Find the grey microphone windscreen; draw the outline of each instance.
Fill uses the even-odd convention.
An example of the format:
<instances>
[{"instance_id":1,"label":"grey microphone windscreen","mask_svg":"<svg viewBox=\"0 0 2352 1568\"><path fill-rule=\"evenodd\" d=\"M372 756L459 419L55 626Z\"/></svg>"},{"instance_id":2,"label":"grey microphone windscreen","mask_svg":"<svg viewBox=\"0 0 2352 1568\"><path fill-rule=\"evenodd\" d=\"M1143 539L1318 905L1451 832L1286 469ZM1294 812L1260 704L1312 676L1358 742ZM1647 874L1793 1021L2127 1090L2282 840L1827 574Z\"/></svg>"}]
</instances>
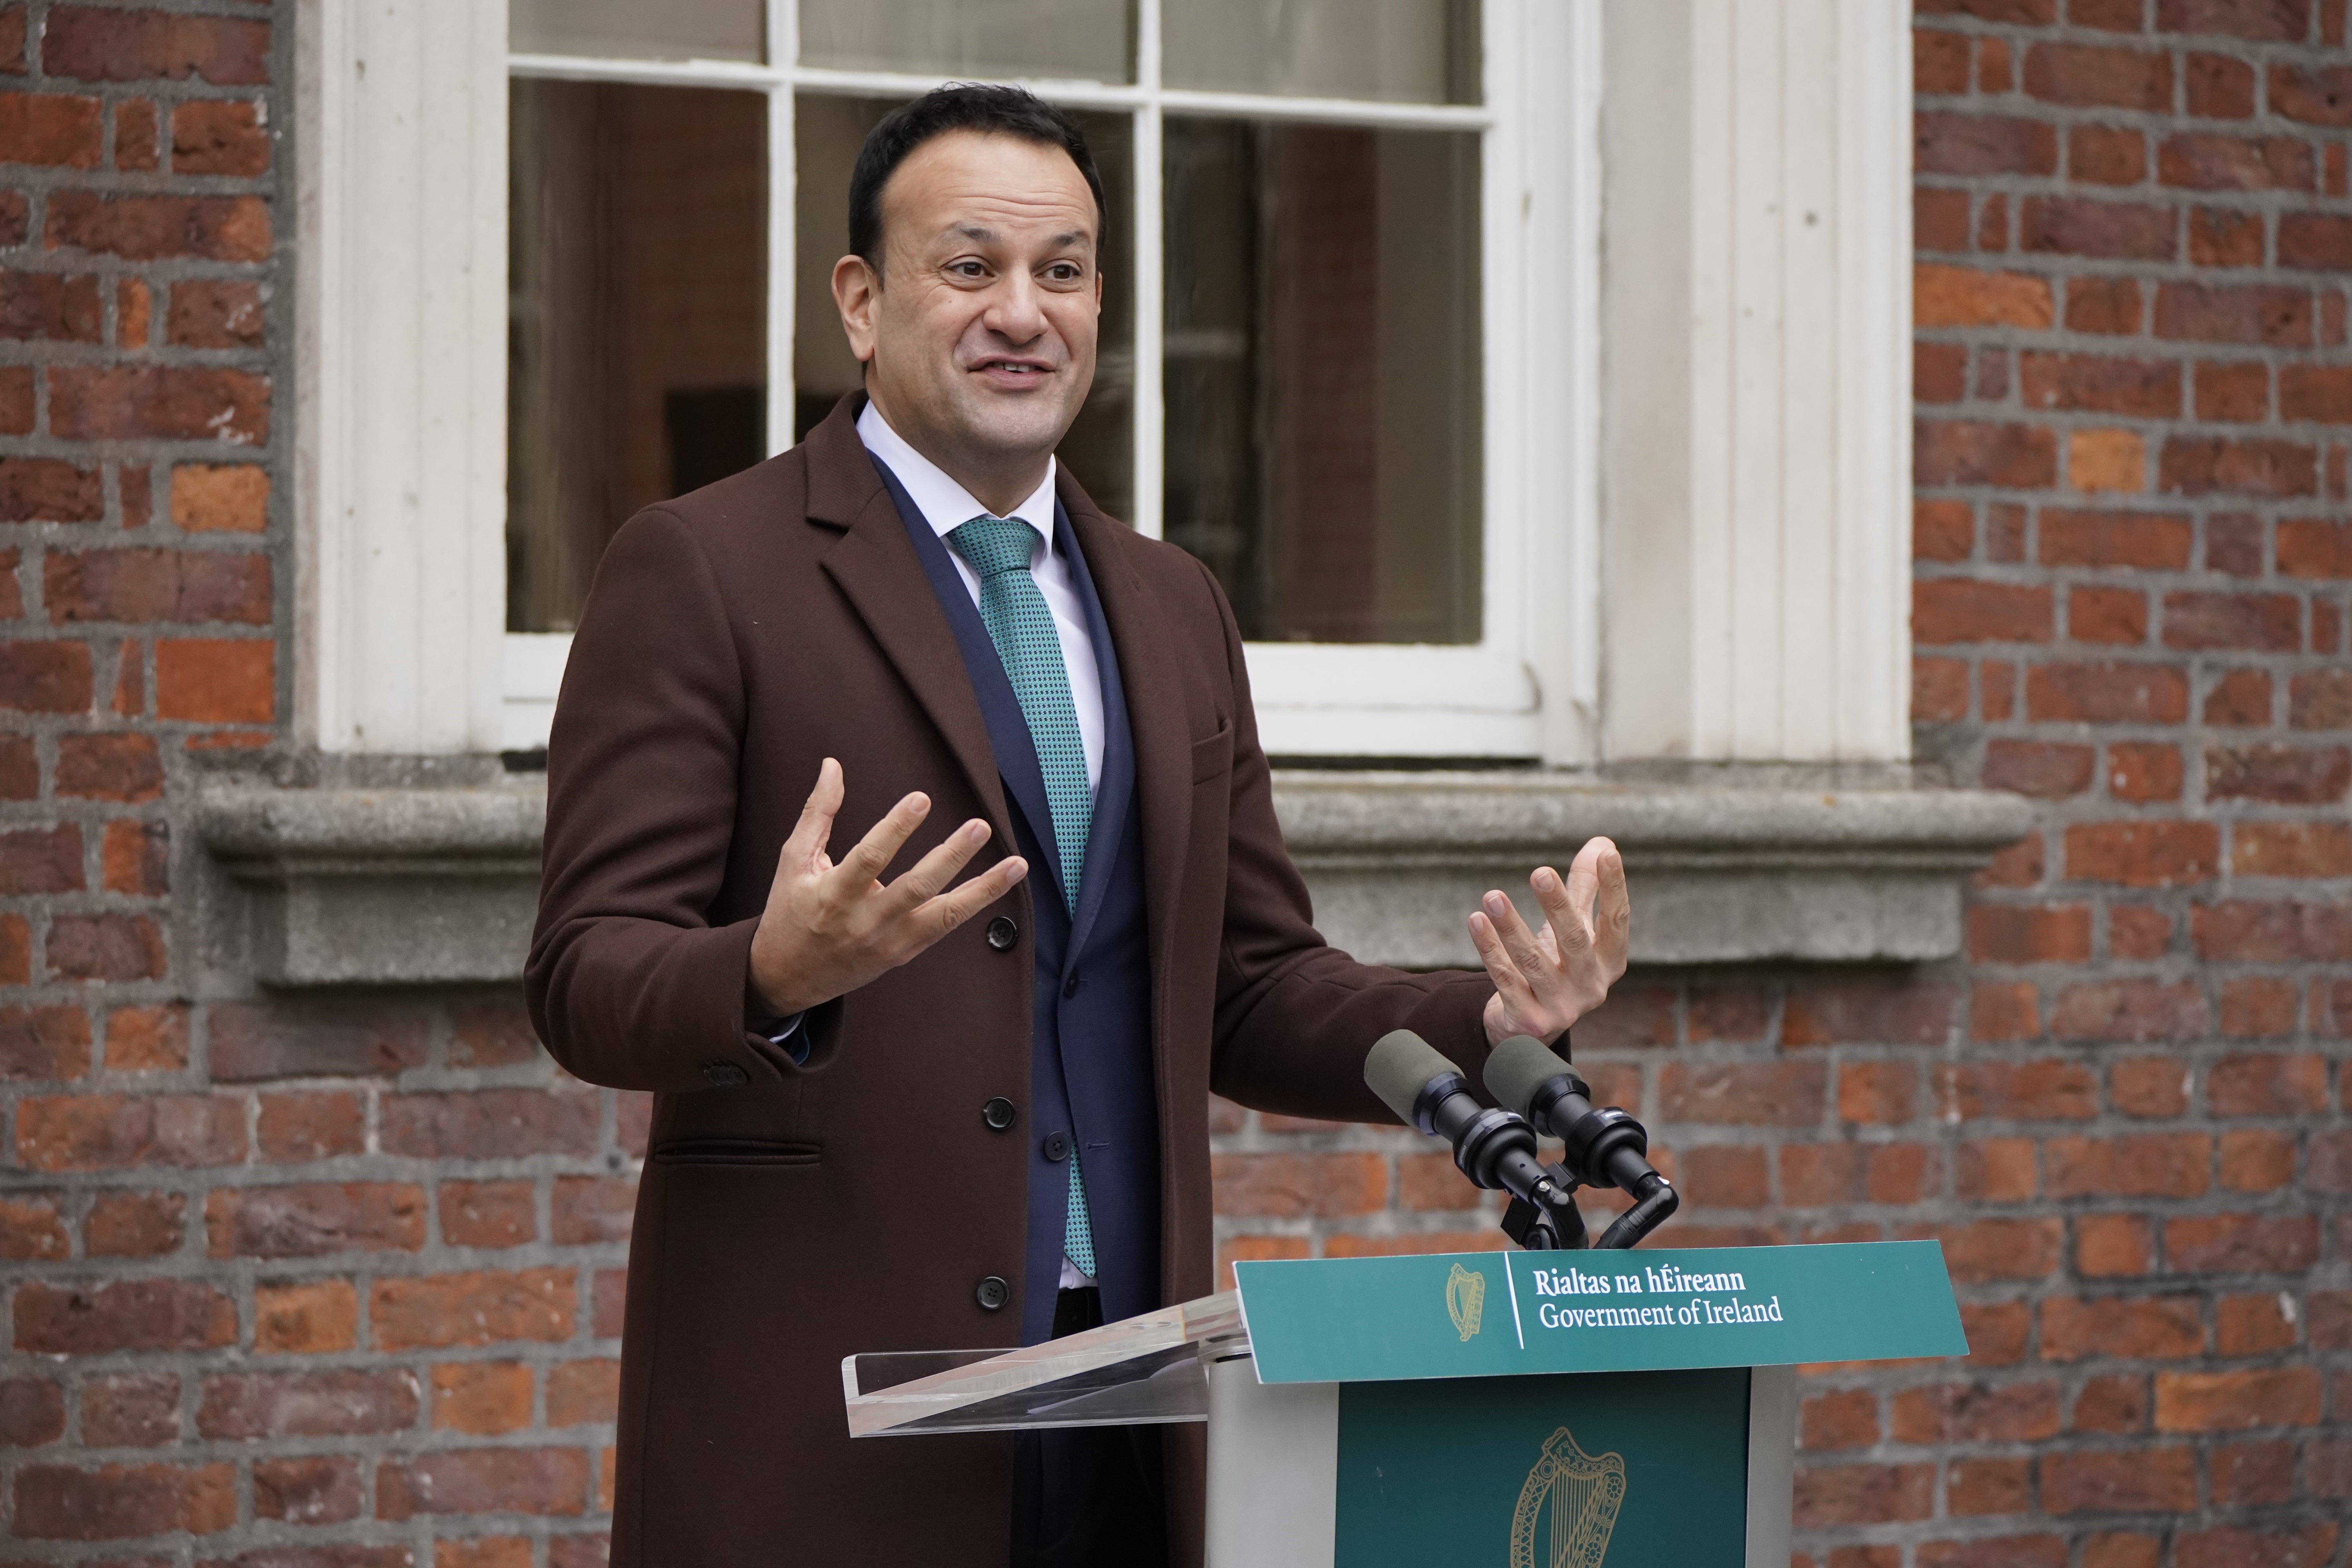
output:
<instances>
[{"instance_id":1,"label":"grey microphone windscreen","mask_svg":"<svg viewBox=\"0 0 2352 1568\"><path fill-rule=\"evenodd\" d=\"M1364 1068L1365 1081L1374 1093L1408 1126L1414 1124L1413 1106L1422 1089L1432 1079L1446 1073L1458 1073L1461 1069L1410 1030L1396 1030L1381 1037L1368 1054Z\"/></svg>"},{"instance_id":2,"label":"grey microphone windscreen","mask_svg":"<svg viewBox=\"0 0 2352 1568\"><path fill-rule=\"evenodd\" d=\"M1571 1072L1568 1063L1533 1037L1522 1035L1507 1039L1493 1048L1483 1068L1484 1083L1498 1104L1525 1117L1536 1090L1545 1080Z\"/></svg>"}]
</instances>

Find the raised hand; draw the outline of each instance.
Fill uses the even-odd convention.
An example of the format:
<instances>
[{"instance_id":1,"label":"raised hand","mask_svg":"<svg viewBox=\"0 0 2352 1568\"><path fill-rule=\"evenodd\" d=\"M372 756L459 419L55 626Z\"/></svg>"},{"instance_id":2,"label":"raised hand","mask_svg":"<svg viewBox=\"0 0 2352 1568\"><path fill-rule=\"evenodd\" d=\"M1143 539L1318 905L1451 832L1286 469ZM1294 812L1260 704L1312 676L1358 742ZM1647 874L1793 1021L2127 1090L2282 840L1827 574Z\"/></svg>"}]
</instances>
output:
<instances>
[{"instance_id":1,"label":"raised hand","mask_svg":"<svg viewBox=\"0 0 2352 1568\"><path fill-rule=\"evenodd\" d=\"M793 832L782 847L769 898L753 937L750 963L752 991L778 1017L798 1013L855 990L913 958L1020 884L1028 871L1024 858L1009 856L950 892L942 892L991 837L987 822L972 818L886 887L878 877L929 812L930 801L919 792L904 796L836 865L826 849L845 793L841 765L828 757Z\"/></svg>"},{"instance_id":2,"label":"raised hand","mask_svg":"<svg viewBox=\"0 0 2352 1568\"><path fill-rule=\"evenodd\" d=\"M1612 840L1596 837L1579 852L1565 880L1549 866L1537 868L1529 883L1547 916L1543 930L1531 932L1508 898L1497 889L1486 893L1481 910L1467 917L1471 936L1496 988L1483 1018L1490 1044L1524 1033L1550 1043L1605 999L1610 987L1626 970L1630 907L1622 858Z\"/></svg>"}]
</instances>

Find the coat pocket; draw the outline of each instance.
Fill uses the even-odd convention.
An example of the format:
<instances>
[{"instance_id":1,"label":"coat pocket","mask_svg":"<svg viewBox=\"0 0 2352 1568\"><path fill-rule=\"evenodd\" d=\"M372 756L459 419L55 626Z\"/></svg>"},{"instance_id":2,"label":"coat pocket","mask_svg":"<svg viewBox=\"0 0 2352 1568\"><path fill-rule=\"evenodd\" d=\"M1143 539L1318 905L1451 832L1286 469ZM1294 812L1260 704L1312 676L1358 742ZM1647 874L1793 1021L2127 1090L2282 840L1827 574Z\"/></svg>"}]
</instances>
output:
<instances>
[{"instance_id":1,"label":"coat pocket","mask_svg":"<svg viewBox=\"0 0 2352 1568\"><path fill-rule=\"evenodd\" d=\"M1230 721L1220 716L1218 730L1213 734L1191 742L1192 781L1196 784L1205 783L1229 773L1233 765L1234 730Z\"/></svg>"},{"instance_id":2,"label":"coat pocket","mask_svg":"<svg viewBox=\"0 0 2352 1568\"><path fill-rule=\"evenodd\" d=\"M694 1138L676 1140L655 1145L648 1157L653 1163L667 1166L704 1165L741 1166L814 1166L821 1162L821 1146L813 1142L755 1139Z\"/></svg>"}]
</instances>

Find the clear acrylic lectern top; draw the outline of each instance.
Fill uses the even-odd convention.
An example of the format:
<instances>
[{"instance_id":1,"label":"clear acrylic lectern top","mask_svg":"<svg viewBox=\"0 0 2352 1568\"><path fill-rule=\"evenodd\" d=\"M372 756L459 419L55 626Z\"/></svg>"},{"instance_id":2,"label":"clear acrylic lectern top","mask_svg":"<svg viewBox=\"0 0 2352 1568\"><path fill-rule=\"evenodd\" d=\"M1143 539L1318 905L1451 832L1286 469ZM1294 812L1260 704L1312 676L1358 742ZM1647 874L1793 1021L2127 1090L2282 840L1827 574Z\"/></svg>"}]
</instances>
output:
<instances>
[{"instance_id":1,"label":"clear acrylic lectern top","mask_svg":"<svg viewBox=\"0 0 2352 1568\"><path fill-rule=\"evenodd\" d=\"M1251 1354L1236 1292L1223 1292L1040 1344L1018 1349L867 1353L845 1357L842 1375L852 1437L1051 1427L1205 1421L1209 1411L1205 1364Z\"/></svg>"}]
</instances>

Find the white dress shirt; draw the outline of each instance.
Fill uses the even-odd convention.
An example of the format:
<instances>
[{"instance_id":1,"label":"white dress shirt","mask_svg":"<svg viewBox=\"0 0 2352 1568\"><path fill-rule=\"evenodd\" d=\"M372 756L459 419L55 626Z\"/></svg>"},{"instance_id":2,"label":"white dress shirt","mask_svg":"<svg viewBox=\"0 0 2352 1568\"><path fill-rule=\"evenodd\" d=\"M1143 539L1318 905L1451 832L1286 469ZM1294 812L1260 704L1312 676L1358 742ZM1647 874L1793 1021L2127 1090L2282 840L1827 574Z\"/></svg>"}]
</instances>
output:
<instances>
[{"instance_id":1,"label":"white dress shirt","mask_svg":"<svg viewBox=\"0 0 2352 1568\"><path fill-rule=\"evenodd\" d=\"M1049 458L1045 478L1035 491L1005 515L1028 522L1040 535L1030 569L1055 624L1091 787L1099 787L1106 733L1100 674L1071 563L1054 540L1055 461ZM966 521L992 514L962 486L898 436L870 401L859 416L856 429L864 445L897 476L926 521L941 540ZM980 580L975 571L950 543L949 553L976 607L980 602Z\"/></svg>"}]
</instances>

